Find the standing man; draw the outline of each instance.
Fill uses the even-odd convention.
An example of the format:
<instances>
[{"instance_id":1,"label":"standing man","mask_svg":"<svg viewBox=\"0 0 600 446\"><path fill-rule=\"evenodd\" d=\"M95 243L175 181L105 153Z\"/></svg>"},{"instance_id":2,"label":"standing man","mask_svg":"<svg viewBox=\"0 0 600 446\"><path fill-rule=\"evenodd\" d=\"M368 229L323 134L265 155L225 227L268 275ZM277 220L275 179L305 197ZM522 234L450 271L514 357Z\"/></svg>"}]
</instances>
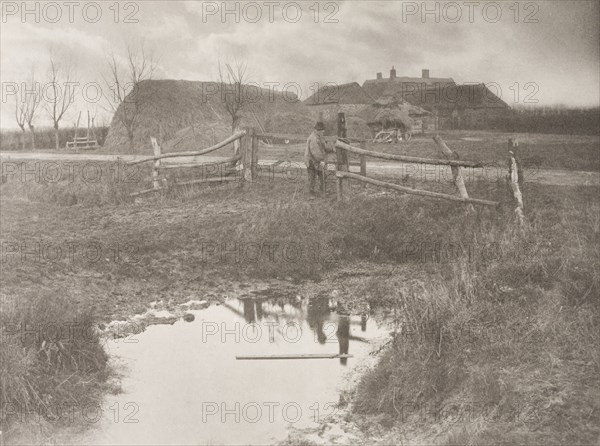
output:
<instances>
[{"instance_id":1,"label":"standing man","mask_svg":"<svg viewBox=\"0 0 600 446\"><path fill-rule=\"evenodd\" d=\"M307 167L309 192L311 196L316 195L315 188L315 181L318 176L319 181L320 193L324 190L325 173L325 159L327 150L323 137L325 128L323 122L318 121L315 126L313 131L308 138L305 153L305 163Z\"/></svg>"}]
</instances>

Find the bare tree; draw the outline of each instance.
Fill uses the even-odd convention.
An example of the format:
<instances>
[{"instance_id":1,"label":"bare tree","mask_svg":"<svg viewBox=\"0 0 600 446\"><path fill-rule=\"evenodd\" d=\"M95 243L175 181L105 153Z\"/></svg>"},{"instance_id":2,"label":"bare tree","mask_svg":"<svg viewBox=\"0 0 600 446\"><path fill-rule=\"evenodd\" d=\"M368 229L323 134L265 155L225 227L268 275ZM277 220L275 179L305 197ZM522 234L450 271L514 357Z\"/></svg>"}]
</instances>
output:
<instances>
[{"instance_id":1,"label":"bare tree","mask_svg":"<svg viewBox=\"0 0 600 446\"><path fill-rule=\"evenodd\" d=\"M25 132L26 134L25 124L27 124L31 132L31 145L32 151L35 147L34 128L34 124L33 124L40 101L40 92L36 85L34 75L32 74L30 82L25 82L21 83L21 89L15 96L15 115L16 121L21 130L21 146L22 150L25 150Z\"/></svg>"},{"instance_id":2,"label":"bare tree","mask_svg":"<svg viewBox=\"0 0 600 446\"><path fill-rule=\"evenodd\" d=\"M138 45L126 44L126 61L120 64L113 52L108 58L109 74L104 80L105 85L112 94L105 95L105 100L107 104L107 110L114 114L114 119L118 120L126 130L130 149L133 149L135 132L138 125L140 115L143 110L148 98L140 94L139 85L140 81L151 79L157 66L152 52L147 52L143 42Z\"/></svg>"},{"instance_id":3,"label":"bare tree","mask_svg":"<svg viewBox=\"0 0 600 446\"><path fill-rule=\"evenodd\" d=\"M35 129L34 122L39 105L41 101L41 95L36 85L35 77L32 71L31 81L30 83L31 89L27 89L27 94L26 98L27 103L26 120L29 129L31 134L31 150L35 150Z\"/></svg>"},{"instance_id":4,"label":"bare tree","mask_svg":"<svg viewBox=\"0 0 600 446\"><path fill-rule=\"evenodd\" d=\"M44 89L47 93L50 89L51 97L46 97L46 109L49 116L52 120L55 133L55 147L58 151L60 145L59 140L59 124L67 111L74 104L73 69L70 63L66 61L60 63L55 56L51 54L50 59L50 66L48 72L48 88Z\"/></svg>"},{"instance_id":5,"label":"bare tree","mask_svg":"<svg viewBox=\"0 0 600 446\"><path fill-rule=\"evenodd\" d=\"M246 90L248 81L247 74L247 64L236 61L234 68L228 63L225 64L225 71L223 68L221 62L219 62L218 70L219 78L219 89L221 101L231 120L232 133L237 132L240 128L242 117L242 113L246 107L248 102L248 95ZM234 148L234 154L237 156L240 152L240 141L236 140L233 144Z\"/></svg>"},{"instance_id":6,"label":"bare tree","mask_svg":"<svg viewBox=\"0 0 600 446\"><path fill-rule=\"evenodd\" d=\"M27 118L27 104L22 94L18 93L15 96L15 115L16 121L21 130L21 149L25 151L25 125Z\"/></svg>"}]
</instances>

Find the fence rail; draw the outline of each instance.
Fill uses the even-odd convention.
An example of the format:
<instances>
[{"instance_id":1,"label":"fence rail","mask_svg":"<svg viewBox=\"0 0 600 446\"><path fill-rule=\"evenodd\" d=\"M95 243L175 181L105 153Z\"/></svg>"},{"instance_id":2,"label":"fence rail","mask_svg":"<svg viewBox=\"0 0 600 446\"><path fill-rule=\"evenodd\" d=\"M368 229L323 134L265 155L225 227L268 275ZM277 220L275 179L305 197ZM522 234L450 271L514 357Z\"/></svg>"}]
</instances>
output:
<instances>
[{"instance_id":1,"label":"fence rail","mask_svg":"<svg viewBox=\"0 0 600 446\"><path fill-rule=\"evenodd\" d=\"M463 203L468 205L467 212L473 210L472 204L497 207L499 203L494 201L471 198L468 195L461 172L461 167L483 167L481 163L459 160L458 155L450 150L440 137L436 136L434 140L438 145L447 159L432 159L382 153L359 148L344 142L346 134L346 122L344 113L338 113L338 140L335 144L336 154L337 201L343 201L344 182L350 179L358 181L364 185L369 184L410 194L417 195ZM455 184L459 192L460 196L422 190L418 190L388 182L373 179L366 176L366 163L364 159L368 156L376 158L422 164L451 166ZM361 156L361 161L365 166L360 175L349 171L350 164L348 158L348 153L353 153Z\"/></svg>"},{"instance_id":2,"label":"fence rail","mask_svg":"<svg viewBox=\"0 0 600 446\"><path fill-rule=\"evenodd\" d=\"M271 138L286 139L292 141L299 141L306 142L308 135L304 134L298 134L276 133L269 133L264 132L258 133L256 135L257 138ZM338 136L324 136L323 139L327 142L335 142L338 140ZM366 142L366 139L350 138L344 138L350 141L357 142Z\"/></svg>"},{"instance_id":3,"label":"fence rail","mask_svg":"<svg viewBox=\"0 0 600 446\"><path fill-rule=\"evenodd\" d=\"M246 131L237 132L231 136L217 144L208 148L198 151L176 152L165 154L156 155L139 160L129 162L128 164L132 165L169 158L180 157L187 157L204 155L210 153L228 145L240 139L245 135L246 135Z\"/></svg>"},{"instance_id":4,"label":"fence rail","mask_svg":"<svg viewBox=\"0 0 600 446\"><path fill-rule=\"evenodd\" d=\"M133 193L130 196L138 196L162 190L168 187L189 185L205 183L212 183L232 181L240 179L224 176L217 178L205 178L169 184L166 178L160 178L160 171L169 169L194 168L227 164L234 165L239 161L240 163L241 182L253 178L256 165L257 140L254 129L249 129L237 132L226 139L208 148L198 151L177 152L165 154L161 154L161 147L155 138L150 138L154 153L154 156L130 162L126 164L133 165L149 162L153 162L152 179L152 188ZM235 156L210 162L204 161L182 164L162 165L161 160L180 157L195 157L207 154L215 151L239 140L239 149ZM238 169L230 169L228 172L232 173Z\"/></svg>"},{"instance_id":5,"label":"fence rail","mask_svg":"<svg viewBox=\"0 0 600 446\"><path fill-rule=\"evenodd\" d=\"M410 163L415 163L433 165L464 166L463 167L479 168L483 167L483 163L459 160L437 159L432 159L401 155L397 155L371 151L360 148L350 145L338 140L335 145L336 148L340 148L352 153L363 155L380 159L399 161Z\"/></svg>"},{"instance_id":6,"label":"fence rail","mask_svg":"<svg viewBox=\"0 0 600 446\"><path fill-rule=\"evenodd\" d=\"M343 171L336 172L336 177L341 178L349 178L361 181L362 182L410 194L418 195L464 203L469 203L490 206L497 206L498 202L473 198L465 198L436 192L414 189L407 187L363 176L359 174Z\"/></svg>"}]
</instances>

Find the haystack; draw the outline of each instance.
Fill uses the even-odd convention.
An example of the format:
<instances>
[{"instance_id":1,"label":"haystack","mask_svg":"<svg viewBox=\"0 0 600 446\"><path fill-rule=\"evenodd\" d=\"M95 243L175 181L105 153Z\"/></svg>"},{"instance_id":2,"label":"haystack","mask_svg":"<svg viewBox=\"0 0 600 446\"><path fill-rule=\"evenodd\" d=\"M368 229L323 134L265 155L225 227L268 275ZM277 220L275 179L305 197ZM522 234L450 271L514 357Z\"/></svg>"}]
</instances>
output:
<instances>
[{"instance_id":1,"label":"haystack","mask_svg":"<svg viewBox=\"0 0 600 446\"><path fill-rule=\"evenodd\" d=\"M373 136L373 132L365 120L355 116L346 116L346 134L348 138L363 140L370 140ZM337 120L330 119L324 121L325 127L325 135L329 136L333 136L337 135Z\"/></svg>"},{"instance_id":2,"label":"haystack","mask_svg":"<svg viewBox=\"0 0 600 446\"><path fill-rule=\"evenodd\" d=\"M394 100L393 98L382 98L374 104L358 113L358 116L362 118L372 128L378 130L384 128L398 128L406 130L410 130L413 126L414 120L418 119L424 116L428 116L430 113L423 109L403 101Z\"/></svg>"},{"instance_id":3,"label":"haystack","mask_svg":"<svg viewBox=\"0 0 600 446\"><path fill-rule=\"evenodd\" d=\"M230 116L225 107L225 95L221 94L220 83L173 80L148 80L138 83L136 102L140 107L133 139L133 148L130 148L126 130L119 118L120 114L125 113L125 107L133 107L133 102L121 104L114 116L104 146L118 153L152 153L149 137L156 137L161 140L165 152L196 150L202 149L224 139L232 133ZM250 99L242 111L241 126L251 126L267 132L308 134L314 123L310 113L300 101L289 93L285 94L255 87L250 87L248 95Z\"/></svg>"}]
</instances>

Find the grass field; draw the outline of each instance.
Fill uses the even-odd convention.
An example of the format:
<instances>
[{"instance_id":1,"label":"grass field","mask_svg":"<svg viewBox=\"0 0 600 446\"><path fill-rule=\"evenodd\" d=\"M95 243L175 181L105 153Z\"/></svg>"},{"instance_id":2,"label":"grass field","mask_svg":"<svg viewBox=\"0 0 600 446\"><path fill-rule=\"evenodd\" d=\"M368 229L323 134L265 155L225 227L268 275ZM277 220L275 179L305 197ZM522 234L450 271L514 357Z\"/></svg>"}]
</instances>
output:
<instances>
[{"instance_id":1,"label":"grass field","mask_svg":"<svg viewBox=\"0 0 600 446\"><path fill-rule=\"evenodd\" d=\"M346 299L400 310L395 340L382 351L377 367L365 374L352 397L352 417L365 431L393 444L417 440L449 444L530 443L582 444L598 440L600 358L597 347L600 338L599 253L600 207L597 188L524 185L527 225L522 231L515 225L513 207L503 181L475 183L468 188L472 196L502 201L499 211L482 210L467 216L461 205L353 186L344 205L336 202L333 191L326 199L308 200L304 178L259 182L240 189L236 185L187 188L135 201L128 193L143 188L149 179L145 170L138 182L124 184L108 174L92 184L79 181L50 183L9 179L0 186L3 300L2 325L26 323L36 326L77 321L84 328L144 311L158 295L175 304L195 295L220 296L239 282L281 279L296 287L312 281L327 283L331 274L354 265L367 265L372 274L357 281L336 283ZM97 340L58 345L8 336L1 346L3 394L27 408L68 400L81 402L98 398L110 373ZM505 135L495 135L485 142L445 138L466 160L505 154ZM552 148L552 167L567 167L556 145L578 147L587 164L571 155L572 168L588 170L597 140L566 136ZM244 254L246 246L275 245L274 257L266 255L251 259ZM460 419L432 415L437 409L453 404L462 412ZM281 249L294 245L302 253L293 260L283 258ZM454 193L450 184L417 184L426 188ZM416 139L414 143L433 147L433 142ZM537 139L537 148L545 147L549 140ZM496 147L484 153L475 150L481 146ZM378 271L387 271L384 281Z\"/></svg>"}]
</instances>

